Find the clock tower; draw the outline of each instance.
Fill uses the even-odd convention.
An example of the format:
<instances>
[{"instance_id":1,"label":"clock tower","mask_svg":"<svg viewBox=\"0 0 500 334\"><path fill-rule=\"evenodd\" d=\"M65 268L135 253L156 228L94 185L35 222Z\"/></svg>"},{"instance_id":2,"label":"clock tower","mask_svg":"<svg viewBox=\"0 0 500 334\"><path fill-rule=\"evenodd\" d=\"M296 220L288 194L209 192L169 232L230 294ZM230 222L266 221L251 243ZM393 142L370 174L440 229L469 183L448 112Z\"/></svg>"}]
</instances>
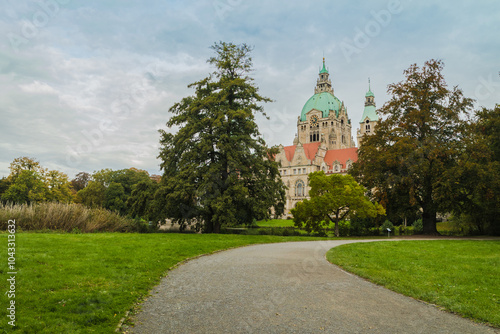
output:
<instances>
[{"instance_id":1,"label":"clock tower","mask_svg":"<svg viewBox=\"0 0 500 334\"><path fill-rule=\"evenodd\" d=\"M347 114L347 109L342 101L335 96L331 81L329 77L329 72L325 65L325 60L323 57L323 65L319 72L314 94L306 103L303 108L297 123L297 142L302 144L315 143L322 143L326 150L336 149L351 148L355 146L351 133L351 122Z\"/></svg>"}]
</instances>

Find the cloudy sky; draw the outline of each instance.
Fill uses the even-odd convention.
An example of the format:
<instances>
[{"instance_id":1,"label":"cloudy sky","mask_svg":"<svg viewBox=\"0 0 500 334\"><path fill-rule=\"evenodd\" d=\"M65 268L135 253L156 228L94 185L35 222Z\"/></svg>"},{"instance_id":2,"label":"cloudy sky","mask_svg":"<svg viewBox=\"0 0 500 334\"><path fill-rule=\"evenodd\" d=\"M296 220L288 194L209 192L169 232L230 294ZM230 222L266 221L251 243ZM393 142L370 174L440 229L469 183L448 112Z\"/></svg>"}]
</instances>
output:
<instances>
[{"instance_id":1,"label":"cloudy sky","mask_svg":"<svg viewBox=\"0 0 500 334\"><path fill-rule=\"evenodd\" d=\"M71 178L80 171L92 172L104 168L120 169L134 167L158 174L158 129L163 128L170 116L168 110L172 104L193 93L186 85L207 76L212 71L205 61L213 54L210 47L216 40L253 45L254 77L261 93L276 101L264 106L270 120L258 118L260 129L269 145L291 145L296 131L296 121L305 102L312 95L323 56L329 69L336 96L344 101L353 124L357 125L361 117L368 78L378 107L388 100L386 85L403 80L402 72L412 63L421 64L432 57L445 61L444 75L448 85L462 88L466 96L476 98L476 105L490 108L500 101L500 4L499 0L483 1L347 1L204 0L195 1L153 0L149 1L129 0L43 0L39 1L3 0L0 7L0 177L9 175L9 162L20 156L34 157L45 167L65 172Z\"/></svg>"}]
</instances>

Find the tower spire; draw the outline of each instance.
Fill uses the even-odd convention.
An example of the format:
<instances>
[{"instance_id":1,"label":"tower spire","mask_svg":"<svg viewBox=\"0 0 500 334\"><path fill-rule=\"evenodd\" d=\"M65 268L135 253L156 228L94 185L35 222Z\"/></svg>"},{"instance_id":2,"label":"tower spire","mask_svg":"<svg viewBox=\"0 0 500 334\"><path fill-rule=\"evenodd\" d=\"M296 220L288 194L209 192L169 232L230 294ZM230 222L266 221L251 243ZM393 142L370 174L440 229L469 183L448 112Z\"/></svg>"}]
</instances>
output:
<instances>
[{"instance_id":1,"label":"tower spire","mask_svg":"<svg viewBox=\"0 0 500 334\"><path fill-rule=\"evenodd\" d=\"M319 77L317 81L317 85L315 89L315 94L323 92L330 92L333 96L333 91L331 83L331 81L329 78L329 73L327 69L326 70L325 59L323 56L323 66L319 73Z\"/></svg>"}]
</instances>

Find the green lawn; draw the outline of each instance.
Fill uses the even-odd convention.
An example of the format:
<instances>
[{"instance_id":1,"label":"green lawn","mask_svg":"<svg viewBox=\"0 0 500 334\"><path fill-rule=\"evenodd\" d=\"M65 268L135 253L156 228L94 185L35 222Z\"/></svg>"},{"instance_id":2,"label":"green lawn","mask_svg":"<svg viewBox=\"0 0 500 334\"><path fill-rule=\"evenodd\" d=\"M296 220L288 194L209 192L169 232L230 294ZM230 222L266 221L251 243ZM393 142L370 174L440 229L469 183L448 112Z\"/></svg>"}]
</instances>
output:
<instances>
[{"instance_id":1,"label":"green lawn","mask_svg":"<svg viewBox=\"0 0 500 334\"><path fill-rule=\"evenodd\" d=\"M496 241L414 241L362 243L345 245L331 249L327 254L328 260L350 272L366 278L376 283L403 294L441 306L448 310L478 321L488 323L496 327L500 327L500 242Z\"/></svg>"},{"instance_id":2,"label":"green lawn","mask_svg":"<svg viewBox=\"0 0 500 334\"><path fill-rule=\"evenodd\" d=\"M295 225L294 224L293 220L289 219L270 219L272 220L268 220L258 221L257 224L260 227L292 227Z\"/></svg>"},{"instance_id":3,"label":"green lawn","mask_svg":"<svg viewBox=\"0 0 500 334\"><path fill-rule=\"evenodd\" d=\"M249 244L301 240L319 240L315 238L260 236L175 234L129 234L107 233L88 234L18 233L16 237L16 318L18 326L13 331L11 326L7 324L6 309L8 301L7 295L2 292L7 290L7 234L0 234L0 243L4 249L0 252L1 293L0 304L3 310L0 325L0 333L112 333L122 317L156 285L168 269L181 261L191 257L220 250Z\"/></svg>"}]
</instances>

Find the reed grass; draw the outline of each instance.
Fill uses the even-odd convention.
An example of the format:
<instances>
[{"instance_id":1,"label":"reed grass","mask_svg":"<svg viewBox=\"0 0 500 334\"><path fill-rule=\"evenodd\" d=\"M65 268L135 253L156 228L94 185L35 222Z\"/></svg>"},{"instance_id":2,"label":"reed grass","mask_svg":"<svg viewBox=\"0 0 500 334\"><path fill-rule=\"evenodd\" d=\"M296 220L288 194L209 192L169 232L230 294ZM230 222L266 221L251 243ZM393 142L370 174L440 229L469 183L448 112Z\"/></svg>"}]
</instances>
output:
<instances>
[{"instance_id":1,"label":"reed grass","mask_svg":"<svg viewBox=\"0 0 500 334\"><path fill-rule=\"evenodd\" d=\"M129 218L121 216L117 213L101 208L89 208L79 204L68 204L52 202L45 202L34 204L0 204L0 229L5 230L8 224L8 220L16 220L17 228L24 231L45 231L49 230L56 231L89 233L92 232L122 232L131 231L133 224L133 220Z\"/></svg>"}]
</instances>

